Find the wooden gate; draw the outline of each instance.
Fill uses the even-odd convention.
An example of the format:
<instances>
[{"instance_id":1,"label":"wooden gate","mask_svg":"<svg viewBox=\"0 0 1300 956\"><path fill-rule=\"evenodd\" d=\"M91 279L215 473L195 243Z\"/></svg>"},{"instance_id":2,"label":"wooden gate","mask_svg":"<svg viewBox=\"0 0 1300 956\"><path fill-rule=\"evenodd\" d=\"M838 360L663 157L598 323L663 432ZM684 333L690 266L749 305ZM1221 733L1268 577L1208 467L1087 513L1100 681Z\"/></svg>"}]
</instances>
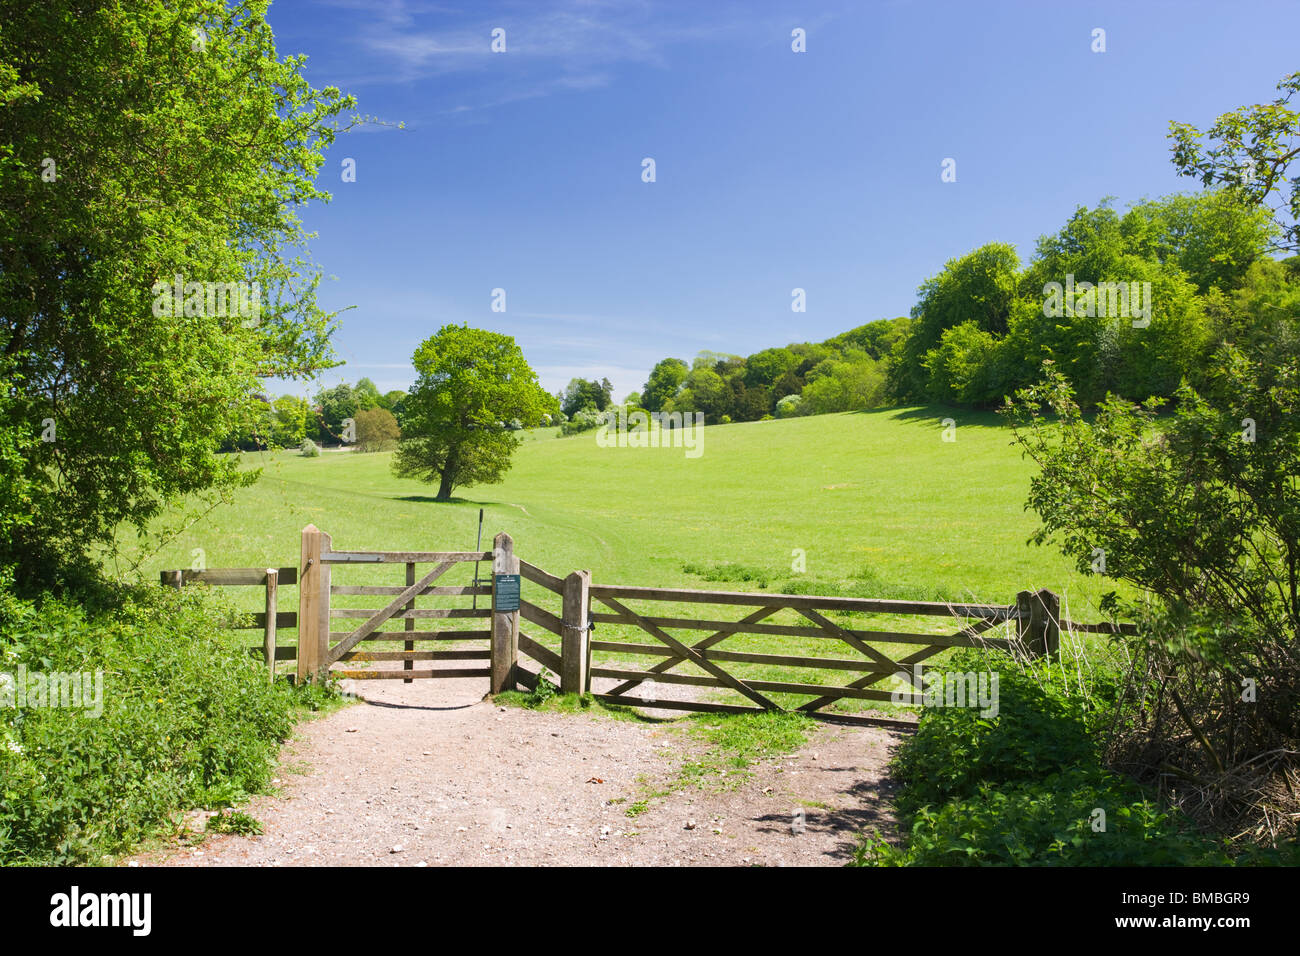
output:
<instances>
[{"instance_id":1,"label":"wooden gate","mask_svg":"<svg viewBox=\"0 0 1300 956\"><path fill-rule=\"evenodd\" d=\"M298 677L300 681L327 672L343 678L360 679L475 678L490 676L490 627L419 627L416 622L487 621L492 617L492 587L479 583L448 585L434 583L459 563L493 561L493 552L334 551L330 535L310 525L302 532L302 571L300 582ZM404 584L334 584L332 571L335 567L387 566L405 565ZM419 599L433 597L471 598L479 606L417 607ZM335 596L369 596L387 599L381 607L335 606ZM456 661L483 661L482 667L445 666ZM332 630L335 621L359 621L358 625ZM383 647L401 643L402 650L362 649L362 645ZM459 646L446 650L431 642L454 642ZM388 622L401 622L402 630L384 630ZM338 667L353 663L380 664L375 667ZM381 666L390 662L401 662L401 668ZM418 566L431 564L432 569L419 573ZM433 649L416 649L431 644Z\"/></svg>"},{"instance_id":2,"label":"wooden gate","mask_svg":"<svg viewBox=\"0 0 1300 956\"><path fill-rule=\"evenodd\" d=\"M653 641L591 639L589 648L599 656L589 671L590 677L612 679L620 682L594 697L609 703L647 707L647 701L634 693L647 684L688 685L728 691L748 701L744 704L662 698L658 693L649 706L726 713L792 710L814 715L840 700L921 703L923 661L954 647L1014 648L1015 638L985 633L1019 618L1016 605L957 604L817 596L592 585L590 596L609 610L590 614L593 623L633 628ZM879 616L916 615L948 619L959 625L955 631L942 634L862 629L830 620L822 611ZM669 616L651 609L636 611L633 602L747 607L753 609L739 620L720 620L717 615ZM718 646L742 635L764 635L803 640L804 652L775 653L724 649ZM635 668L623 662L629 656L659 658L649 667ZM894 677L908 687L902 692L873 687ZM795 612L796 622L775 624L768 619L783 612ZM705 631L701 638L674 637L668 630Z\"/></svg>"}]
</instances>

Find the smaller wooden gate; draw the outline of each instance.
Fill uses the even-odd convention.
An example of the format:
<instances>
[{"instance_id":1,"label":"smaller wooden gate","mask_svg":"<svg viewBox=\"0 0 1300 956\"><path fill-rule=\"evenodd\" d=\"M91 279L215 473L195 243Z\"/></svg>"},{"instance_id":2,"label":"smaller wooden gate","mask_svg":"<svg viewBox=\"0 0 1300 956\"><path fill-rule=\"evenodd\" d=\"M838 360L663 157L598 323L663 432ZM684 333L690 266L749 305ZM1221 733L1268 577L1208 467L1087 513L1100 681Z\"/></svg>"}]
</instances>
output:
<instances>
[{"instance_id":1,"label":"smaller wooden gate","mask_svg":"<svg viewBox=\"0 0 1300 956\"><path fill-rule=\"evenodd\" d=\"M416 622L461 620L488 621L492 616L491 587L482 584L442 585L433 583L458 563L493 561L493 552L443 552L351 551L333 550L331 536L310 525L302 532L302 570L300 586L298 676L299 681L327 672L340 677L358 679L478 678L491 676L490 629L481 627L421 629ZM405 584L333 584L333 567L398 564L405 566ZM334 607L331 598L336 595L364 595L389 599L379 608ZM418 599L435 596L473 597L482 607L417 607ZM335 667L336 664L401 662L402 667ZM481 647L439 649L436 642L481 643ZM370 645L402 644L402 650L360 649L363 643ZM482 667L439 666L455 661L482 661ZM342 630L330 630L334 621L361 621ZM402 621L403 631L383 630L388 621ZM416 570L420 564L435 566L421 575ZM416 649L431 644L433 649Z\"/></svg>"}]
</instances>

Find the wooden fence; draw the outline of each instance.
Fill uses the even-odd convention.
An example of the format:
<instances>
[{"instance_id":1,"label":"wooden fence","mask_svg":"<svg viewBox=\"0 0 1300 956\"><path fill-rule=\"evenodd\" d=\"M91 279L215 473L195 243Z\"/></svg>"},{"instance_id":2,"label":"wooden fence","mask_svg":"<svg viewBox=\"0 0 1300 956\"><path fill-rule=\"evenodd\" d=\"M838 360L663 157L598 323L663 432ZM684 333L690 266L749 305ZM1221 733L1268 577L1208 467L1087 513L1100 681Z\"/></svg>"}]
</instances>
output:
<instances>
[{"instance_id":1,"label":"wooden fence","mask_svg":"<svg viewBox=\"0 0 1300 956\"><path fill-rule=\"evenodd\" d=\"M510 535L497 534L491 552L393 552L333 550L331 536L309 524L302 532L300 568L163 572L163 584L264 585L267 609L249 627L264 627L264 653L273 676L276 659L295 659L297 681L329 673L352 679L487 678L489 694L537 685L541 667L556 673L563 693L592 693L593 679L608 683L592 696L611 704L728 713L792 710L820 717L838 701L921 701L922 663L951 648L995 648L1029 656L1056 655L1062 630L1132 633L1133 625L1062 621L1059 597L1050 590L1022 591L1010 605L909 601L593 584L588 570L560 577L515 556ZM404 584L333 584L335 566L404 564ZM864 628L826 615L948 620L952 625L942 633ZM492 584L449 585L433 583L453 567L469 561L492 561ZM744 702L647 697L644 689L662 684L700 687L734 695ZM486 619L487 628L419 630L417 620ZM277 585L298 583L298 614L276 613ZM746 635L790 639L782 651L734 649ZM381 608L332 607L334 595L363 595L389 598ZM475 607L419 608L415 602L425 596L474 597ZM275 648L276 626L298 626L297 648ZM485 642L483 647L416 650L418 642ZM360 650L362 642L402 642L403 650ZM901 693L876 686L896 676L913 687ZM401 668L336 666L351 663L401 662ZM362 619L346 630L330 631L332 620ZM481 661L485 665L467 668L436 666L451 661ZM593 636L596 627L618 629L613 639ZM388 621L402 621L402 631L382 630ZM477 608L478 596L491 597L490 607ZM521 656L539 665L536 671L520 665ZM703 632L690 640L669 632ZM873 719L836 712L836 719ZM633 663L647 657L656 659L642 668ZM846 675L841 683L828 683L836 674ZM418 576L419 564L434 565Z\"/></svg>"},{"instance_id":2,"label":"wooden fence","mask_svg":"<svg viewBox=\"0 0 1300 956\"><path fill-rule=\"evenodd\" d=\"M297 656L294 646L277 648L277 629L297 627L298 613L278 611L278 590L280 585L295 585L298 581L298 568L288 567L256 569L167 570L160 572L161 584L179 589L188 584L206 584L212 586L259 586L265 589L265 611L251 615L251 622L244 625L235 625L235 629L261 629L263 633L263 647L250 649L251 654L261 653L267 664L269 680L274 680L277 660L292 660Z\"/></svg>"}]
</instances>

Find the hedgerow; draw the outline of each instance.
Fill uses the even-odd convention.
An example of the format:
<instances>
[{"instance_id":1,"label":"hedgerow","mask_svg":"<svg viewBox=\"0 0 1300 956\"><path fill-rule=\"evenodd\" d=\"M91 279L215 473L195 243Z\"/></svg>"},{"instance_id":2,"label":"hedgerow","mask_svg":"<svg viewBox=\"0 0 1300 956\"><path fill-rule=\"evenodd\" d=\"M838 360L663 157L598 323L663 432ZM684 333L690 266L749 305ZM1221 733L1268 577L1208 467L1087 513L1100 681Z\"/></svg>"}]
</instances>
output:
<instances>
[{"instance_id":1,"label":"hedgerow","mask_svg":"<svg viewBox=\"0 0 1300 956\"><path fill-rule=\"evenodd\" d=\"M0 583L0 672L15 677L23 667L27 672L102 673L102 714L92 707L0 706L0 865L98 863L165 826L171 814L191 808L227 806L269 786L279 746L292 729L296 692L285 683L268 684L264 666L222 632L229 613L200 588L179 592L155 588L122 591L110 606L89 610L72 600L52 597L31 601L17 599Z\"/></svg>"}]
</instances>

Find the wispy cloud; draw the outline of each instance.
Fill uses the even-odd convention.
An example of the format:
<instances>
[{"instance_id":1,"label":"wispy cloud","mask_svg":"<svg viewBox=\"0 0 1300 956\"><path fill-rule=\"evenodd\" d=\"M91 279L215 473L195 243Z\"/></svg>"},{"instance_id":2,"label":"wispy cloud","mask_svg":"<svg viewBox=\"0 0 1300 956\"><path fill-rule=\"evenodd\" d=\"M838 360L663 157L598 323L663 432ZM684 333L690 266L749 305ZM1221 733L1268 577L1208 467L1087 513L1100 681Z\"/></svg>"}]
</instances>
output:
<instances>
[{"instance_id":1,"label":"wispy cloud","mask_svg":"<svg viewBox=\"0 0 1300 956\"><path fill-rule=\"evenodd\" d=\"M617 68L635 65L666 69L673 48L687 44L728 41L747 36L754 43L779 42L787 19L766 19L743 7L721 4L692 7L690 17L646 0L567 0L544 9L532 2L508 2L490 11L473 9L467 22L464 11L418 0L330 0L331 6L348 11L358 24L349 41L358 55L349 65L348 88L386 84L409 84L432 78L457 76L461 81L437 92L429 104L432 115L461 116L519 101L558 94L598 90L616 82ZM506 53L492 52L493 29L505 30Z\"/></svg>"}]
</instances>

